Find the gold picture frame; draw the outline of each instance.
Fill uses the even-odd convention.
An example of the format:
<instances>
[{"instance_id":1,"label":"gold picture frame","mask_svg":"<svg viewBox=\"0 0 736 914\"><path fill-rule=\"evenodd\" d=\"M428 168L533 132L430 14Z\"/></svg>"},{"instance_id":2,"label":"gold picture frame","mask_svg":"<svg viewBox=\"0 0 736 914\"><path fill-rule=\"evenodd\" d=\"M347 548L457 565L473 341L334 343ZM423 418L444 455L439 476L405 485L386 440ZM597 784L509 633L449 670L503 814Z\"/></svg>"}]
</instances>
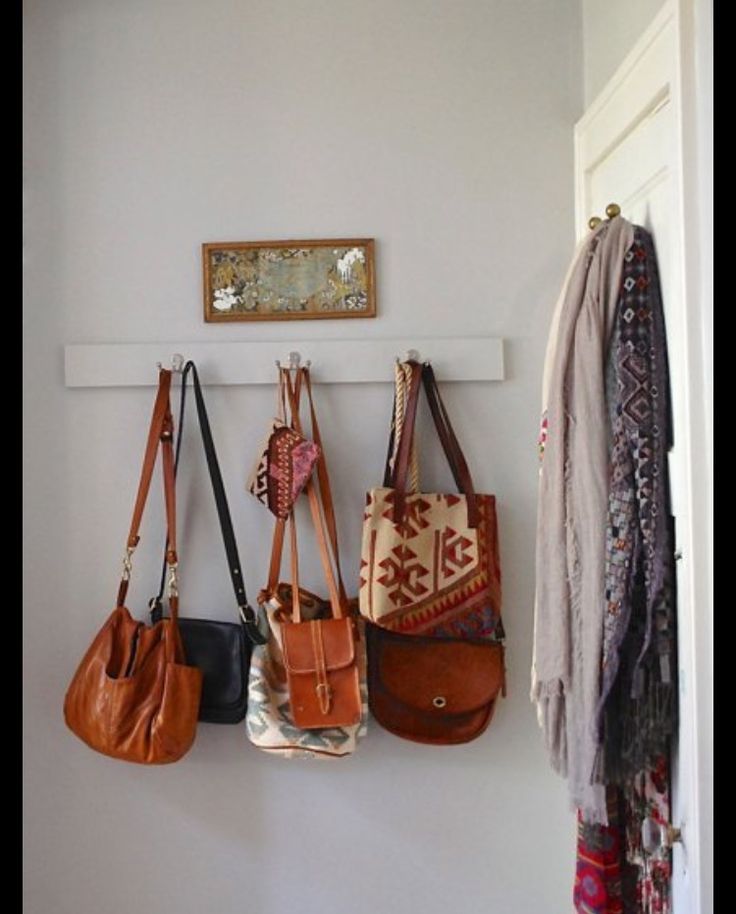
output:
<instances>
[{"instance_id":1,"label":"gold picture frame","mask_svg":"<svg viewBox=\"0 0 736 914\"><path fill-rule=\"evenodd\" d=\"M204 321L211 322L359 318L376 317L374 238L363 239L336 239L207 243L202 244L204 292Z\"/></svg>"}]
</instances>

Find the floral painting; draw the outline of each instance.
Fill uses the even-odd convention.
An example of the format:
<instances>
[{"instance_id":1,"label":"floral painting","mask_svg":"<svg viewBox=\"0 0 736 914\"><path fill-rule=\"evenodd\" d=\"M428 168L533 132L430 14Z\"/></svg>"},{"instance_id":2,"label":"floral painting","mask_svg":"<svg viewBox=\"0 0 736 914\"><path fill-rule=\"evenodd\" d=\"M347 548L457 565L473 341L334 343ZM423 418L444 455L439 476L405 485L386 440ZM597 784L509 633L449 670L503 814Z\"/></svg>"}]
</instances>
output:
<instances>
[{"instance_id":1,"label":"floral painting","mask_svg":"<svg viewBox=\"0 0 736 914\"><path fill-rule=\"evenodd\" d=\"M229 321L361 317L374 317L376 312L375 297L373 239L338 239L313 241L205 243L202 247L203 258L205 322Z\"/></svg>"}]
</instances>

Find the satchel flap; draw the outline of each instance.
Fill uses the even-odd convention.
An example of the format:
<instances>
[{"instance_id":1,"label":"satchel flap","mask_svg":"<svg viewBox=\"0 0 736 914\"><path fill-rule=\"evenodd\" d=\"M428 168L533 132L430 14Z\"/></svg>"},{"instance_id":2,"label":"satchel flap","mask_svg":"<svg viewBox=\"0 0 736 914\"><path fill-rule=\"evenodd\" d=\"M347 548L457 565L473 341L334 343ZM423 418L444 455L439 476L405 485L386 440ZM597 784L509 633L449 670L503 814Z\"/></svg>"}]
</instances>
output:
<instances>
[{"instance_id":1,"label":"satchel flap","mask_svg":"<svg viewBox=\"0 0 736 914\"><path fill-rule=\"evenodd\" d=\"M282 627L283 649L285 667L293 674L316 673L319 666L316 654L314 626L318 626L324 653L324 666L327 671L342 669L355 663L355 654L354 639L351 619L345 618L335 619L331 618L313 622L291 623L284 623Z\"/></svg>"},{"instance_id":2,"label":"satchel flap","mask_svg":"<svg viewBox=\"0 0 736 914\"><path fill-rule=\"evenodd\" d=\"M416 636L398 637L389 632L379 630L369 646L377 651L377 670L381 685L398 701L419 711L441 715L464 714L481 709L492 701L501 689L503 680L503 649L500 644L471 642L453 639L423 638Z\"/></svg>"}]
</instances>

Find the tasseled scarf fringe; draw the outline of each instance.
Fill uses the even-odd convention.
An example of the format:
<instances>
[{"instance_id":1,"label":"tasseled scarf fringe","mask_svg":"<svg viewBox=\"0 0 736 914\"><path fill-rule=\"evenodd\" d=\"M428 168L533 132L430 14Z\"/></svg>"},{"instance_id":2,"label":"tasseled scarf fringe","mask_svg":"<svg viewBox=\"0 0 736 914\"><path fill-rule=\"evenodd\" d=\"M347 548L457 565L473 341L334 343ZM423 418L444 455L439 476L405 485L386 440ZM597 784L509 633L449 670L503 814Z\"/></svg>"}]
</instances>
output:
<instances>
[{"instance_id":1,"label":"tasseled scarf fringe","mask_svg":"<svg viewBox=\"0 0 736 914\"><path fill-rule=\"evenodd\" d=\"M622 717L615 713L607 713L605 723L606 734L604 742L597 751L591 783L624 785L629 779L648 766L653 758L665 751L671 739L676 734L676 693L672 683L657 682L640 699L631 699L626 716Z\"/></svg>"}]
</instances>

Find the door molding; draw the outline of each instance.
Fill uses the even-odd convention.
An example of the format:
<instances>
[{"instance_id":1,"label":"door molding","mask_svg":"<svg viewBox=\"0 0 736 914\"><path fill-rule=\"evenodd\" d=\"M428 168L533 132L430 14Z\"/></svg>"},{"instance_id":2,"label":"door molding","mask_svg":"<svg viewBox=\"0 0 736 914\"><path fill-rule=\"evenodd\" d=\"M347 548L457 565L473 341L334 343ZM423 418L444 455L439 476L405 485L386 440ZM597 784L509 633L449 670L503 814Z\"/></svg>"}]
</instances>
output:
<instances>
[{"instance_id":1,"label":"door molding","mask_svg":"<svg viewBox=\"0 0 736 914\"><path fill-rule=\"evenodd\" d=\"M672 101L674 76L672 64L673 34L675 15L674 3L669 0L664 6L577 123L574 132L575 180L575 218L576 238L581 239L588 230L588 218L595 214L587 209L590 204L590 176L595 167L627 138L640 123L653 114L663 105ZM616 200L624 211L626 200Z\"/></svg>"},{"instance_id":2,"label":"door molding","mask_svg":"<svg viewBox=\"0 0 736 914\"><path fill-rule=\"evenodd\" d=\"M683 844L675 846L673 858L674 914L711 914L713 907L712 868L712 706L712 383L710 377L712 342L712 272L709 241L712 193L710 179L710 40L709 27L712 19L707 0L668 0L574 128L576 238L581 239L589 230L587 221L609 202L618 202L624 216L641 189L630 200L619 198L614 187L606 201L592 199L592 175L642 124L668 104L672 109L672 148L667 152L669 269L678 292L665 306L670 354L675 446L670 464L678 545L683 557L678 563L678 626L681 722L672 821L683 828Z\"/></svg>"}]
</instances>

